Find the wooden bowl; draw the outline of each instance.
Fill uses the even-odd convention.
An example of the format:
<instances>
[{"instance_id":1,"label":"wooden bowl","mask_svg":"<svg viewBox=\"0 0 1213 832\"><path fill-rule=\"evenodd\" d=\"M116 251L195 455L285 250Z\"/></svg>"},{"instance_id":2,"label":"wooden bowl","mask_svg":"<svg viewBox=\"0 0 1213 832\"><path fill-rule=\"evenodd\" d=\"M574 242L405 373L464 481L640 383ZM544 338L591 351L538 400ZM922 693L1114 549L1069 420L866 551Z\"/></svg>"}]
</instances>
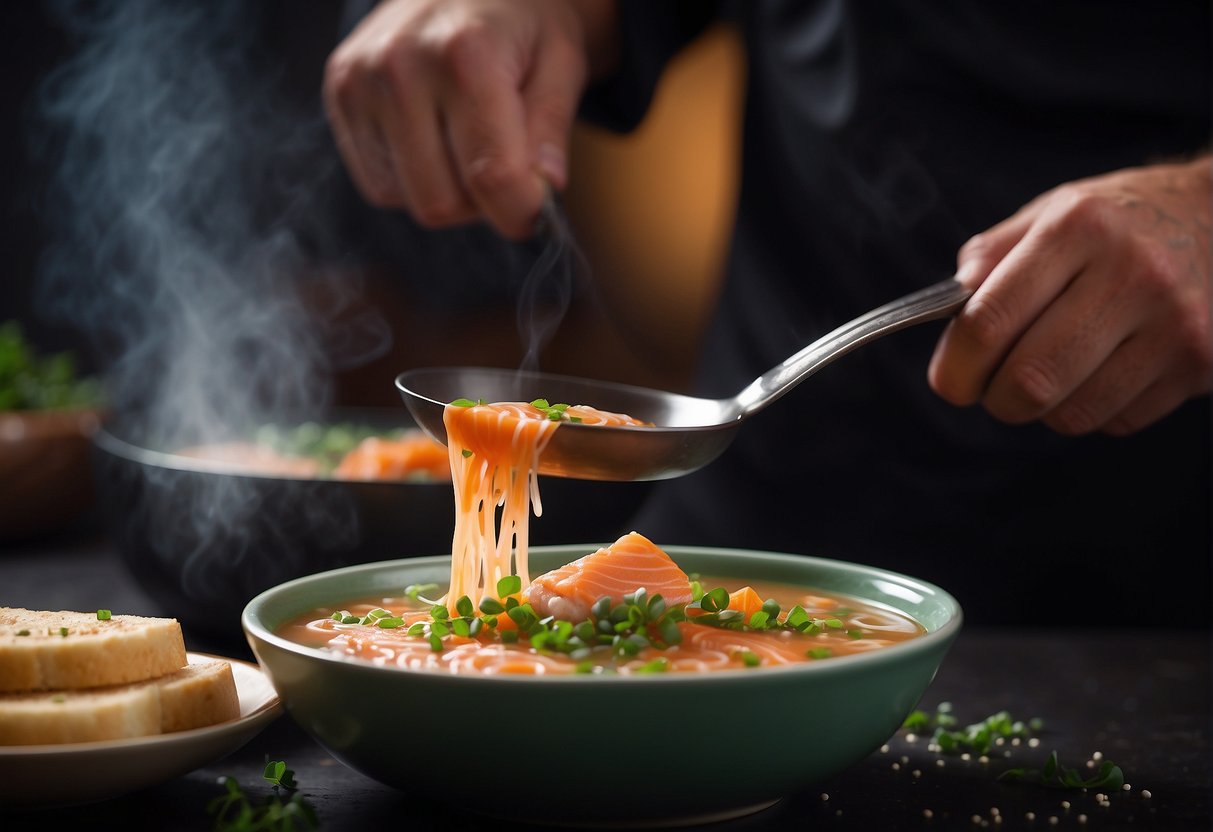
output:
<instances>
[{"instance_id":1,"label":"wooden bowl","mask_svg":"<svg viewBox=\"0 0 1213 832\"><path fill-rule=\"evenodd\" d=\"M0 411L0 541L27 539L61 530L75 521L92 505L94 497L91 439L100 422L100 413L93 408L31 411Z\"/></svg>"}]
</instances>

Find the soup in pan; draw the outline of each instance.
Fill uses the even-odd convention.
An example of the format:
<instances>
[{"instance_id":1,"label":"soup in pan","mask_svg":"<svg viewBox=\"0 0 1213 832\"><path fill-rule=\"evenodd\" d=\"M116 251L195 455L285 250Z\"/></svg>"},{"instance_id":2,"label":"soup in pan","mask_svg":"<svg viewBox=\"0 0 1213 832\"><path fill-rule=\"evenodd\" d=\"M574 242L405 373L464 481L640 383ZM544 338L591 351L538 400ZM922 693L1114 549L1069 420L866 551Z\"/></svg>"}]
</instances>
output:
<instances>
[{"instance_id":1,"label":"soup in pan","mask_svg":"<svg viewBox=\"0 0 1213 832\"><path fill-rule=\"evenodd\" d=\"M828 595L794 586L689 576L659 547L637 531L531 581L527 561L527 523L532 504L537 516L542 512L535 472L542 449L563 420L578 418L594 424L643 424L624 415L545 402L483 404L459 399L445 409L448 451L456 505L451 578L443 596L438 585L406 587L397 598L350 599L339 608L316 610L289 623L280 631L286 638L375 664L454 673L507 674L640 674L772 667L824 660L877 649L923 634L924 628L903 614L857 599Z\"/></svg>"}]
</instances>

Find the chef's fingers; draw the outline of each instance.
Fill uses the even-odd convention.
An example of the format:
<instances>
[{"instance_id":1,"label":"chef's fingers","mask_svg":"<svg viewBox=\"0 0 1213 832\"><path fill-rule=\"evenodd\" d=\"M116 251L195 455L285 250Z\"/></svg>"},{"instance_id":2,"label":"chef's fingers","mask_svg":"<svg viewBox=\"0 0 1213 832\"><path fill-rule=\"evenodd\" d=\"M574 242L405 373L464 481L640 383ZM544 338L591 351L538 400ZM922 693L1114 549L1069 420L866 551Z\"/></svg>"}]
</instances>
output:
<instances>
[{"instance_id":1,"label":"chef's fingers","mask_svg":"<svg viewBox=\"0 0 1213 832\"><path fill-rule=\"evenodd\" d=\"M471 222L479 213L461 184L445 135L445 126L437 103L431 95L431 86L397 83L382 87L383 105L380 109L389 153L403 199L403 204L418 222L427 227L436 228ZM407 61L400 61L397 71L407 74L412 68Z\"/></svg>"},{"instance_id":2,"label":"chef's fingers","mask_svg":"<svg viewBox=\"0 0 1213 832\"><path fill-rule=\"evenodd\" d=\"M1149 426L1171 413L1194 394L1191 384L1184 377L1174 374L1168 374L1150 386L1101 427L1103 432L1113 436L1126 436Z\"/></svg>"},{"instance_id":3,"label":"chef's fingers","mask_svg":"<svg viewBox=\"0 0 1213 832\"><path fill-rule=\"evenodd\" d=\"M1048 211L1036 213L1034 208L1024 217L1014 217L1001 227L981 235L957 277L970 286L980 281L973 295L944 331L931 361L927 376L933 389L944 399L956 405L971 405L981 401L996 371L1021 337L1038 317L1064 290L1092 256L1086 245L1076 244L1064 219ZM992 259L998 260L982 280L980 275Z\"/></svg>"},{"instance_id":4,"label":"chef's fingers","mask_svg":"<svg viewBox=\"0 0 1213 832\"><path fill-rule=\"evenodd\" d=\"M404 195L399 185L385 136L378 120L379 101L375 91L377 85L369 80L370 68L363 62L345 60L343 56L335 52L328 62L323 90L324 106L337 149L356 188L370 203L384 207L404 208Z\"/></svg>"},{"instance_id":5,"label":"chef's fingers","mask_svg":"<svg viewBox=\"0 0 1213 832\"><path fill-rule=\"evenodd\" d=\"M568 177L566 151L581 92L585 85L587 70L585 56L567 39L552 37L546 39L542 48L537 50L534 62L522 91L527 137L533 166L551 186L558 190L566 188Z\"/></svg>"},{"instance_id":6,"label":"chef's fingers","mask_svg":"<svg viewBox=\"0 0 1213 832\"><path fill-rule=\"evenodd\" d=\"M517 57L495 47L490 33L483 29L470 29L448 45L447 83L451 86L441 96L449 143L462 186L479 212L504 236L519 239L530 237L545 193L544 181L534 167L527 134L526 112L520 88L524 72Z\"/></svg>"}]
</instances>

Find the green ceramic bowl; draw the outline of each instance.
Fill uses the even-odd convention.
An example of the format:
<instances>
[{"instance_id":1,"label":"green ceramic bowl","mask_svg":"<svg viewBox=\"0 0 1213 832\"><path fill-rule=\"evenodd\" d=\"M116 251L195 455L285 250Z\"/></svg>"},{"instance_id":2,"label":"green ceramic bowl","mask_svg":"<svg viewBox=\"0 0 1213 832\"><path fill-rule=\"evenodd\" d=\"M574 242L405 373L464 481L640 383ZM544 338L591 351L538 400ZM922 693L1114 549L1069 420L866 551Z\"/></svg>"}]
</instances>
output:
<instances>
[{"instance_id":1,"label":"green ceramic bowl","mask_svg":"<svg viewBox=\"0 0 1213 832\"><path fill-rule=\"evenodd\" d=\"M469 677L373 666L291 642L274 634L283 623L316 607L338 605L360 597L397 594L408 584L448 581L449 558L420 558L344 568L291 581L259 594L246 607L241 621L249 642L293 719L343 763L375 779L421 797L446 801L472 811L513 819L568 824L699 822L746 814L827 778L865 758L889 738L920 699L961 627L961 610L953 597L938 587L910 577L850 563L794 555L674 546L665 549L685 571L746 581L779 581L858 597L908 613L926 628L927 635L879 650L791 667L645 676ZM532 548L533 574L562 565L597 548L593 545Z\"/></svg>"}]
</instances>

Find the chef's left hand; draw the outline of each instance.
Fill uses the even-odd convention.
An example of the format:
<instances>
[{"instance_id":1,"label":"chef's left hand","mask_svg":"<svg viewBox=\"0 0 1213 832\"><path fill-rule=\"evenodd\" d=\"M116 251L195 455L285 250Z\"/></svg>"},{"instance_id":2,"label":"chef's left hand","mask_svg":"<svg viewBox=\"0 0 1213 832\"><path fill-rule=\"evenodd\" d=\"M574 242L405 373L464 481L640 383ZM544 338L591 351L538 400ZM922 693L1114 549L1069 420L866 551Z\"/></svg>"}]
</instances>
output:
<instances>
[{"instance_id":1,"label":"chef's left hand","mask_svg":"<svg viewBox=\"0 0 1213 832\"><path fill-rule=\"evenodd\" d=\"M937 346L928 373L930 385L944 399L959 406L980 403L997 419L1014 424L1039 420L1061 434L1078 435L1096 431L1125 436L1166 416L1189 398L1210 392L1213 369L1213 332L1210 325L1210 219L1213 188L1209 155L1192 162L1132 168L1063 185L1038 197L1010 218L969 240L959 252L957 278L976 291L961 312L950 322Z\"/></svg>"}]
</instances>

